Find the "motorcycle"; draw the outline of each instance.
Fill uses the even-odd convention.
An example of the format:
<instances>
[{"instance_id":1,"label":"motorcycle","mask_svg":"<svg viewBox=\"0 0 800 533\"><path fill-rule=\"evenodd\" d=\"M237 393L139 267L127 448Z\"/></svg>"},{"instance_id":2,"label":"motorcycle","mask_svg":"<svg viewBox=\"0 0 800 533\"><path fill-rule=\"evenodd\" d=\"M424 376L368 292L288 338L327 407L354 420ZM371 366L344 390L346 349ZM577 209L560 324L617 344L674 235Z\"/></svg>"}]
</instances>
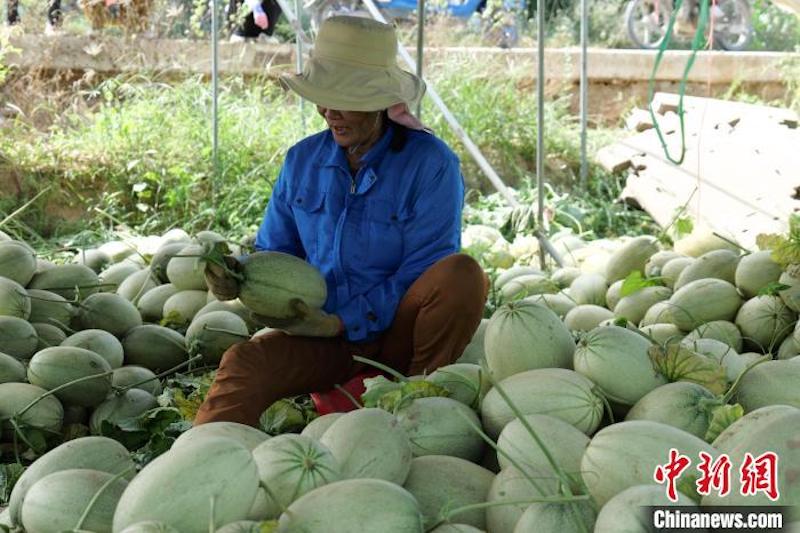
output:
<instances>
[{"instance_id":1,"label":"motorcycle","mask_svg":"<svg viewBox=\"0 0 800 533\"><path fill-rule=\"evenodd\" d=\"M713 31L713 45L717 48L730 51L744 51L751 42L753 32L751 7L747 0L684 0L674 26L674 34L690 40L697 30L700 18L702 1L713 1L709 7L710 19L707 31ZM630 0L625 11L625 22L628 35L632 42L642 49L656 49L661 46L666 36L669 23L675 9L674 0Z\"/></svg>"}]
</instances>

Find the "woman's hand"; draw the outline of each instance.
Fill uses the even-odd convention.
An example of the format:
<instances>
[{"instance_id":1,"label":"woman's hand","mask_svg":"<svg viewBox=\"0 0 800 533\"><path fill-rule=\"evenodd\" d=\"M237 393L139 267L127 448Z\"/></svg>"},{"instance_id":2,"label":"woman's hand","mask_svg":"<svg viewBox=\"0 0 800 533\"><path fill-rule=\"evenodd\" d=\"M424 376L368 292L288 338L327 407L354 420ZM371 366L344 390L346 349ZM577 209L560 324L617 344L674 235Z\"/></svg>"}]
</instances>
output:
<instances>
[{"instance_id":1,"label":"woman's hand","mask_svg":"<svg viewBox=\"0 0 800 533\"><path fill-rule=\"evenodd\" d=\"M225 256L224 259L227 269L217 264L211 262L207 262L204 272L205 279L208 287L217 299L223 301L232 300L238 297L240 290L240 285L238 280L230 274L229 270L237 273L242 272L243 268L241 263L234 256Z\"/></svg>"},{"instance_id":2,"label":"woman's hand","mask_svg":"<svg viewBox=\"0 0 800 533\"><path fill-rule=\"evenodd\" d=\"M343 332L343 324L340 318L336 315L326 313L322 310L310 307L300 299L291 300L290 305L296 313L294 317L279 319L258 315L254 317L269 327L281 330L290 335L297 336L322 337L335 337Z\"/></svg>"}]
</instances>

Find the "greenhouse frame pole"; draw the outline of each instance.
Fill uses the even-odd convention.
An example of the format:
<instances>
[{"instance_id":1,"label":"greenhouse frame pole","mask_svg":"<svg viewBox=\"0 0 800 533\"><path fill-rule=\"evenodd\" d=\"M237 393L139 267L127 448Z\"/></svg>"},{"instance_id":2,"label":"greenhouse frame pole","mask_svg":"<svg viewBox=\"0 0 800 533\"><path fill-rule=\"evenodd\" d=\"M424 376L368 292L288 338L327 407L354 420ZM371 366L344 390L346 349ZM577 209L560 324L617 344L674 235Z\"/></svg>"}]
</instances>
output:
<instances>
[{"instance_id":1,"label":"greenhouse frame pole","mask_svg":"<svg viewBox=\"0 0 800 533\"><path fill-rule=\"evenodd\" d=\"M538 58L537 65L537 80L536 84L537 102L537 142L536 165L538 206L537 213L537 225L540 230L544 228L544 162L545 152L544 135L545 129L544 106L544 82L545 18L545 0L537 0L537 54ZM545 266L544 244L540 236L540 261L543 271Z\"/></svg>"},{"instance_id":2,"label":"greenhouse frame pole","mask_svg":"<svg viewBox=\"0 0 800 533\"><path fill-rule=\"evenodd\" d=\"M303 54L304 52L302 38L300 33L295 32L296 48L295 46L296 60L296 72L298 75L302 74L304 66L304 59ZM305 99L301 98L299 100L299 105L301 120L301 132L305 138L306 132L305 109ZM300 4L300 0L295 0L295 12L298 18L297 19L299 23L299 16L301 12Z\"/></svg>"},{"instance_id":3,"label":"greenhouse frame pole","mask_svg":"<svg viewBox=\"0 0 800 533\"><path fill-rule=\"evenodd\" d=\"M581 0L581 53L580 76L580 185L584 190L588 184L588 157L587 153L588 103L588 28L589 24L588 17L588 0Z\"/></svg>"},{"instance_id":4,"label":"greenhouse frame pole","mask_svg":"<svg viewBox=\"0 0 800 533\"><path fill-rule=\"evenodd\" d=\"M212 191L212 198L216 197L216 182L219 176L219 145L218 124L219 118L218 107L219 85L218 50L218 11L217 0L212 0L211 4L212 8L211 26L212 40L211 75L212 73L212 162L213 168Z\"/></svg>"},{"instance_id":5,"label":"greenhouse frame pole","mask_svg":"<svg viewBox=\"0 0 800 533\"><path fill-rule=\"evenodd\" d=\"M425 0L418 0L417 3L418 23L417 40L417 64L416 73L419 79L423 79L424 42L425 10ZM422 98L417 104L416 114L421 120L422 104Z\"/></svg>"}]
</instances>

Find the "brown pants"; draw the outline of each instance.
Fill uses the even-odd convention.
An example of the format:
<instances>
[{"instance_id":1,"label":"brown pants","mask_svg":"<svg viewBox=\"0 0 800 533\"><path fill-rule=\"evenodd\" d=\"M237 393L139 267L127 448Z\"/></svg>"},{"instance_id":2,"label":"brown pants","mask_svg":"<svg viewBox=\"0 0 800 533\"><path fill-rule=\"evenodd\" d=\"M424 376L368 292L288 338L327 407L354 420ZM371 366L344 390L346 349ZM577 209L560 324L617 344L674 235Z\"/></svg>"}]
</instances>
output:
<instances>
[{"instance_id":1,"label":"brown pants","mask_svg":"<svg viewBox=\"0 0 800 533\"><path fill-rule=\"evenodd\" d=\"M319 391L328 391L366 368L352 359L354 354L379 361L406 375L420 374L454 362L462 353L475 331L481 319L488 292L488 280L476 261L464 254L454 254L437 262L415 281L401 300L391 327L376 341L358 344L351 343L341 337L331 338L297 337L280 332L271 333L231 347L223 356L216 378L205 401L198 411L195 424L217 421L231 421L256 426L260 416L267 407L281 398Z\"/></svg>"}]
</instances>

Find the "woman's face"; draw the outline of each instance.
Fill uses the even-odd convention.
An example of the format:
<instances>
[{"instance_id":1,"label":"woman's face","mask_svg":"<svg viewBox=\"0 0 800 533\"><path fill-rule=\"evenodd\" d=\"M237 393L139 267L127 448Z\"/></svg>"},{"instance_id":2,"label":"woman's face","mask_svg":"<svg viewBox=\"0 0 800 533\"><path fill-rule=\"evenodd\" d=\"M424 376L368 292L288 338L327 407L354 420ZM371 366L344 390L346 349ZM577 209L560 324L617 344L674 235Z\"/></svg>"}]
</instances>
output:
<instances>
[{"instance_id":1,"label":"woman's face","mask_svg":"<svg viewBox=\"0 0 800 533\"><path fill-rule=\"evenodd\" d=\"M317 106L317 110L325 120L330 129L337 144L344 148L349 148L359 146L366 146L377 140L381 133L381 112L369 112L339 111Z\"/></svg>"}]
</instances>

